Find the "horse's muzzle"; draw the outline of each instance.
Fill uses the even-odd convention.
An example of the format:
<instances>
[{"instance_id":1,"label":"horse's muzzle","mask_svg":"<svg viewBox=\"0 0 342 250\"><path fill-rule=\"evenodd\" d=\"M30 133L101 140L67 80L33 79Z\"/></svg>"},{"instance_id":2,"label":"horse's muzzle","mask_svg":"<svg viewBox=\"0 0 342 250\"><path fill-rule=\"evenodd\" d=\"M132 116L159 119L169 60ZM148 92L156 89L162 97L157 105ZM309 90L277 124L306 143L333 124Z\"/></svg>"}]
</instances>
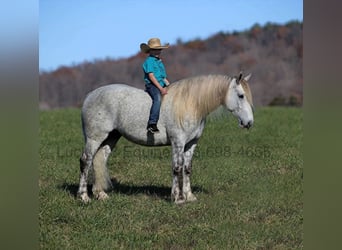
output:
<instances>
[{"instance_id":1,"label":"horse's muzzle","mask_svg":"<svg viewBox=\"0 0 342 250\"><path fill-rule=\"evenodd\" d=\"M253 123L253 121L250 121L246 123L248 124L244 124L242 120L240 120L240 127L244 128L249 129L252 127Z\"/></svg>"}]
</instances>

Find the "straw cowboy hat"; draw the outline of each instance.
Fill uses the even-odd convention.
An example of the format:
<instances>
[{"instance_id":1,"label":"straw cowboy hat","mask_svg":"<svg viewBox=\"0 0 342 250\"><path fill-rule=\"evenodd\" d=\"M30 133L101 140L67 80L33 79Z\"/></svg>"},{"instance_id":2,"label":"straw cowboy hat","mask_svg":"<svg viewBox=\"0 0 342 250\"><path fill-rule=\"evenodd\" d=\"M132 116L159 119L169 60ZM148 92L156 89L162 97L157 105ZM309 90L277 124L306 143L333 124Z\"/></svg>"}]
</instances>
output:
<instances>
[{"instance_id":1,"label":"straw cowboy hat","mask_svg":"<svg viewBox=\"0 0 342 250\"><path fill-rule=\"evenodd\" d=\"M145 52L143 53L148 53L150 49L165 49L169 47L169 43L166 44L162 46L159 38L152 38L150 39L149 39L147 44L145 43L141 43L140 46L141 51Z\"/></svg>"}]
</instances>

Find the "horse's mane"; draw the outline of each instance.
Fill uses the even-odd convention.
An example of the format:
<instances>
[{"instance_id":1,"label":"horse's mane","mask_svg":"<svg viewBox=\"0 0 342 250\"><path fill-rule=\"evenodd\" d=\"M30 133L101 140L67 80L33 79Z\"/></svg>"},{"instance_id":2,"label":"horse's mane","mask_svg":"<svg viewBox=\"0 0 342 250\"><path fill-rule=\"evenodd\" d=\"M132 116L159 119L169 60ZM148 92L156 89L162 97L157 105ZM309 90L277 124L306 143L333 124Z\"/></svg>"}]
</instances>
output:
<instances>
[{"instance_id":1,"label":"horse's mane","mask_svg":"<svg viewBox=\"0 0 342 250\"><path fill-rule=\"evenodd\" d=\"M185 117L189 116L198 120L202 119L211 112L224 103L224 100L228 90L229 84L232 78L224 75L208 75L204 76L198 76L180 80L170 85L168 89L168 98L172 97L172 105L174 114L178 122L182 124ZM247 81L241 80L242 87L244 88L246 96L249 102L252 103L251 93Z\"/></svg>"},{"instance_id":2,"label":"horse's mane","mask_svg":"<svg viewBox=\"0 0 342 250\"><path fill-rule=\"evenodd\" d=\"M204 117L219 106L223 104L225 96L227 92L230 80L229 76L217 75L209 75L207 76L200 76L183 79L171 84L168 90L168 97L172 97L172 104L174 113L178 122L182 123L185 116L189 116L196 119L200 119Z\"/></svg>"}]
</instances>

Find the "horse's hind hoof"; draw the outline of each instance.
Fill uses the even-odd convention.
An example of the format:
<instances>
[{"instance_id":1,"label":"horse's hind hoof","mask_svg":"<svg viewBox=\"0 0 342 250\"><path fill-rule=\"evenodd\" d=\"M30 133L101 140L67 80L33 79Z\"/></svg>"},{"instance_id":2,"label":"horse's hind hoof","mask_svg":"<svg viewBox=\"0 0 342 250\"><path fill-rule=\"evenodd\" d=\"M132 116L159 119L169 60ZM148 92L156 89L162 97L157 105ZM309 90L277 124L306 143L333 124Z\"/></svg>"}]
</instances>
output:
<instances>
[{"instance_id":1,"label":"horse's hind hoof","mask_svg":"<svg viewBox=\"0 0 342 250\"><path fill-rule=\"evenodd\" d=\"M97 194L95 196L97 200L106 200L110 197L103 191L102 191Z\"/></svg>"}]
</instances>

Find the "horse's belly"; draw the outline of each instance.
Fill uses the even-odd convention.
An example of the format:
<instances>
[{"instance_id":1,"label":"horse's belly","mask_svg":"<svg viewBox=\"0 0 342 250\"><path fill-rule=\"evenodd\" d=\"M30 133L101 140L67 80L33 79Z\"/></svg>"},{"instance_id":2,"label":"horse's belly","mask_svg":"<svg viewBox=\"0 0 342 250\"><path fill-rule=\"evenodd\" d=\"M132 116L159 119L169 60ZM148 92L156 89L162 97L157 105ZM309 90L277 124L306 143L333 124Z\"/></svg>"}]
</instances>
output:
<instances>
[{"instance_id":1,"label":"horse's belly","mask_svg":"<svg viewBox=\"0 0 342 250\"><path fill-rule=\"evenodd\" d=\"M128 131L120 131L123 136L128 140L134 143L146 146L163 146L170 145L170 141L167 136L165 130L160 127L160 133L157 133L153 134L149 132L144 128L141 128L141 131L134 131L136 132Z\"/></svg>"},{"instance_id":2,"label":"horse's belly","mask_svg":"<svg viewBox=\"0 0 342 250\"><path fill-rule=\"evenodd\" d=\"M147 131L147 125L149 117L150 107L152 103L149 98L146 102L149 104L140 105L144 102L140 100L135 102L131 101L125 101L125 105L121 105L126 107L120 111L116 117L115 121L115 128L127 139L135 143L148 146L157 146L170 145L165 126L165 115L162 109L161 110L160 118L157 125L160 131L160 133L153 134Z\"/></svg>"}]
</instances>

